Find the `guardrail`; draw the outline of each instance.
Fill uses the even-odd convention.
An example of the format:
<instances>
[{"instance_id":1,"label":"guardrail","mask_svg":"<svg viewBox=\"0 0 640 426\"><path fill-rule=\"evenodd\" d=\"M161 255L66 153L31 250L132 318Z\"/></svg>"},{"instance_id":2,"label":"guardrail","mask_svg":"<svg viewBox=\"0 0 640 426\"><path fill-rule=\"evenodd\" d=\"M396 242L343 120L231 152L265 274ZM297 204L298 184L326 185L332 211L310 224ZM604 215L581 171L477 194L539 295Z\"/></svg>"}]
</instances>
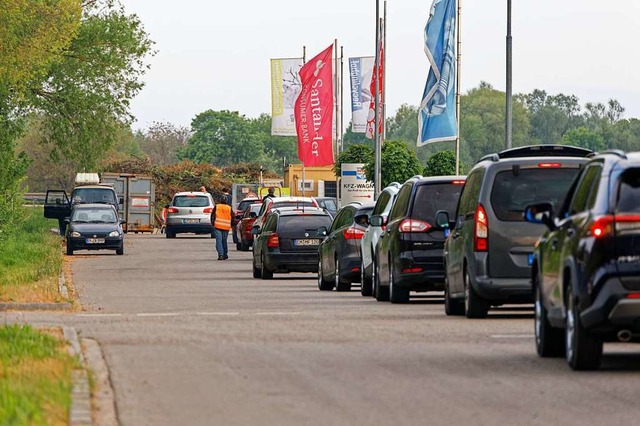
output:
<instances>
[{"instance_id":1,"label":"guardrail","mask_svg":"<svg viewBox=\"0 0 640 426\"><path fill-rule=\"evenodd\" d=\"M27 205L33 205L31 206L40 205L44 205L46 196L46 193L25 193L24 196L24 204Z\"/></svg>"}]
</instances>

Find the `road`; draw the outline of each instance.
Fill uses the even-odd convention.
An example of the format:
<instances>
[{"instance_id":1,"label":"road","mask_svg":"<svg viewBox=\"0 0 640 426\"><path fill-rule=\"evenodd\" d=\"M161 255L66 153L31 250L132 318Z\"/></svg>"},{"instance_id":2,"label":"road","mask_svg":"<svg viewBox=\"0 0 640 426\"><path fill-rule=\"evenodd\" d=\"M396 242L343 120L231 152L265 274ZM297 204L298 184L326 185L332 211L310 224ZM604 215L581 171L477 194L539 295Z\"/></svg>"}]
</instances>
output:
<instances>
[{"instance_id":1,"label":"road","mask_svg":"<svg viewBox=\"0 0 640 426\"><path fill-rule=\"evenodd\" d=\"M636 396L640 393L640 346L616 344L606 345L603 367L599 372L579 373L571 371L562 359L541 359L534 353L532 310L521 308L492 310L488 319L478 321L444 316L441 294L413 298L409 305L393 305L362 297L357 289L349 293L319 292L314 274L278 275L272 280L256 280L251 277L250 253L231 252L229 261L217 261L213 239L189 235L167 240L161 235L128 235L124 257L110 252L80 252L74 257L73 278L84 311L64 314L28 313L4 313L4 322L23 321L37 325L58 324L75 326L82 336L99 341L109 368L120 424L125 425L459 425L636 424L640 411Z\"/></svg>"}]
</instances>

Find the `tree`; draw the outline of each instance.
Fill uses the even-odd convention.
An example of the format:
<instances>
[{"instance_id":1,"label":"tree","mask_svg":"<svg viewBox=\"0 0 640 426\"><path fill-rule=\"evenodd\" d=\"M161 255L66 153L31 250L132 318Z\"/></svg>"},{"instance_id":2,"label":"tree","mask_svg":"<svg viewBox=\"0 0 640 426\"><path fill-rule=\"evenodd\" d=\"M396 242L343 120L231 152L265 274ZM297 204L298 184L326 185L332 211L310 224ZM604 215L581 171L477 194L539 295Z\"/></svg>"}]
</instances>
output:
<instances>
[{"instance_id":1,"label":"tree","mask_svg":"<svg viewBox=\"0 0 640 426\"><path fill-rule=\"evenodd\" d=\"M405 142L401 141L385 141L381 150L381 179L382 177L381 187L385 187L394 182L402 183L413 176L418 175L422 172L422 167L414 151L410 150ZM365 166L366 175L368 180L374 181L374 157Z\"/></svg>"},{"instance_id":2,"label":"tree","mask_svg":"<svg viewBox=\"0 0 640 426\"><path fill-rule=\"evenodd\" d=\"M348 149L352 144L364 144L373 147L373 140L366 137L365 133L354 133L352 130L352 122L350 121L343 136L343 151Z\"/></svg>"},{"instance_id":3,"label":"tree","mask_svg":"<svg viewBox=\"0 0 640 426\"><path fill-rule=\"evenodd\" d=\"M197 115L192 121L192 130L193 134L186 146L178 150L178 159L183 160L190 160L196 163L209 163L220 167L236 163L247 162L264 162L264 147L261 138L252 133L251 123L245 116L235 112L225 110L221 111L208 110Z\"/></svg>"},{"instance_id":4,"label":"tree","mask_svg":"<svg viewBox=\"0 0 640 426\"><path fill-rule=\"evenodd\" d=\"M176 126L170 123L162 122L155 122L144 132L139 132L136 137L142 150L150 159L153 164L162 165L174 164L178 161L177 152L186 145L191 133L188 128Z\"/></svg>"},{"instance_id":5,"label":"tree","mask_svg":"<svg viewBox=\"0 0 640 426\"><path fill-rule=\"evenodd\" d=\"M456 160L455 151L451 150L444 150L446 151L441 151L431 156L427 162L423 174L425 176L440 176L455 175L456 168L455 165ZM460 172L462 175L462 166Z\"/></svg>"},{"instance_id":6,"label":"tree","mask_svg":"<svg viewBox=\"0 0 640 426\"><path fill-rule=\"evenodd\" d=\"M271 170L281 173L284 163L298 162L298 154L297 141L296 137L287 137L271 135L271 116L267 114L261 114L258 118L250 120L251 132L254 137L261 142L264 148L264 154L263 166Z\"/></svg>"},{"instance_id":7,"label":"tree","mask_svg":"<svg viewBox=\"0 0 640 426\"><path fill-rule=\"evenodd\" d=\"M341 167L342 163L359 163L368 164L374 157L375 153L372 147L366 144L352 144L345 150L339 154L334 164L333 170L337 178L341 176Z\"/></svg>"},{"instance_id":8,"label":"tree","mask_svg":"<svg viewBox=\"0 0 640 426\"><path fill-rule=\"evenodd\" d=\"M393 140L401 140L409 144L415 145L418 137L418 107L412 105L404 104L399 107L399 108L395 115L386 119L386 138Z\"/></svg>"}]
</instances>

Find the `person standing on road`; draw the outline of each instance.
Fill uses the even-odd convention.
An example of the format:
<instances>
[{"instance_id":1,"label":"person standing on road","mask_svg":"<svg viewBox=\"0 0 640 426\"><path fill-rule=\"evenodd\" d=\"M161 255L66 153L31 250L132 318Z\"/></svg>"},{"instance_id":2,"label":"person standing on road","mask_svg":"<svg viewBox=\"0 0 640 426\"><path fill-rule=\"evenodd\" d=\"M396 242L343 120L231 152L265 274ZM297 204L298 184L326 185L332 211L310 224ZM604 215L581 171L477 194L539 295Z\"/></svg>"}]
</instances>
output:
<instances>
[{"instance_id":1,"label":"person standing on road","mask_svg":"<svg viewBox=\"0 0 640 426\"><path fill-rule=\"evenodd\" d=\"M264 203L266 202L268 198L273 198L275 197L274 192L274 188L269 186L267 195L266 195L262 198L262 202Z\"/></svg>"},{"instance_id":2,"label":"person standing on road","mask_svg":"<svg viewBox=\"0 0 640 426\"><path fill-rule=\"evenodd\" d=\"M216 250L218 254L218 260L224 260L228 259L228 245L227 240L229 231L231 227L232 210L228 203L227 197L223 196L218 203L217 202L212 213L212 223L214 228L216 243Z\"/></svg>"}]
</instances>

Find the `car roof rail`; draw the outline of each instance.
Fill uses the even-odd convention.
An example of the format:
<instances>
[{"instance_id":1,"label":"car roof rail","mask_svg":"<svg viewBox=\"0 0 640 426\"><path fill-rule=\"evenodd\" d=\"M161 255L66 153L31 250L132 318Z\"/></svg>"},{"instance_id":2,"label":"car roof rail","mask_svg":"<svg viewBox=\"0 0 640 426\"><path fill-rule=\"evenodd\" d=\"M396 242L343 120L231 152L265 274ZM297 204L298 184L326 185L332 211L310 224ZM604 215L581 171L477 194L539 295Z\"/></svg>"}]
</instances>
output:
<instances>
[{"instance_id":1,"label":"car roof rail","mask_svg":"<svg viewBox=\"0 0 640 426\"><path fill-rule=\"evenodd\" d=\"M617 156L621 158L622 159L627 159L627 154L623 150L617 149L610 149L597 153L600 154L612 154Z\"/></svg>"},{"instance_id":2,"label":"car roof rail","mask_svg":"<svg viewBox=\"0 0 640 426\"><path fill-rule=\"evenodd\" d=\"M541 156L564 157L586 157L593 153L593 151L585 148L577 147L568 145L546 144L539 145L532 145L513 148L501 151L497 154L500 159L516 158L523 157L537 157Z\"/></svg>"},{"instance_id":3,"label":"car roof rail","mask_svg":"<svg viewBox=\"0 0 640 426\"><path fill-rule=\"evenodd\" d=\"M500 158L497 153L494 153L486 155L485 156L481 158L478 162L486 161L491 160L489 161L495 162L499 161Z\"/></svg>"}]
</instances>

